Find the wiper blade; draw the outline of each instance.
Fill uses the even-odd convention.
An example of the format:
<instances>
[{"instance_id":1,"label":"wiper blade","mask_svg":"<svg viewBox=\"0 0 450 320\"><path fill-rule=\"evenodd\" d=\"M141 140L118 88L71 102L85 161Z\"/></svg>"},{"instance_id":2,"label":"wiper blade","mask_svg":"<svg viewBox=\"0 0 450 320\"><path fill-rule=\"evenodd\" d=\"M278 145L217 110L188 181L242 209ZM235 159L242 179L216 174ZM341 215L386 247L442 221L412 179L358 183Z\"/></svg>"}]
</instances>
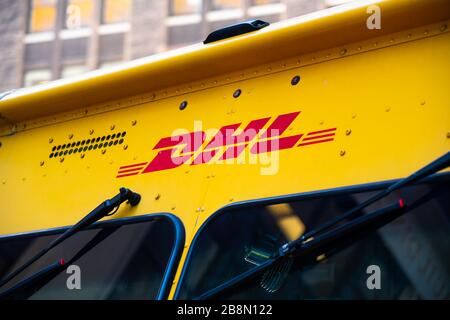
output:
<instances>
[{"instance_id":1,"label":"wiper blade","mask_svg":"<svg viewBox=\"0 0 450 320\"><path fill-rule=\"evenodd\" d=\"M0 294L0 299L4 300L9 299L26 299L48 282L48 280L52 278L53 275L58 273L65 268L65 263L63 259L60 259L59 261L51 264L34 273L30 276L21 281L9 289L4 292Z\"/></svg>"},{"instance_id":2,"label":"wiper blade","mask_svg":"<svg viewBox=\"0 0 450 320\"><path fill-rule=\"evenodd\" d=\"M42 250L8 275L0 281L0 287L2 287L36 261L56 246L78 232L82 230L104 217L115 213L121 204L126 201L132 206L136 205L140 202L141 196L127 188L120 188L120 192L114 197L103 202L78 222L67 230Z\"/></svg>"},{"instance_id":3,"label":"wiper blade","mask_svg":"<svg viewBox=\"0 0 450 320\"><path fill-rule=\"evenodd\" d=\"M323 224L318 228L304 234L297 242L302 242L326 230L344 220L355 216L362 211L361 210L392 193L394 191L428 176L437 172L450 166L450 152L447 153L425 166L409 176L398 181L392 184L387 188L376 194L342 215L339 216Z\"/></svg>"},{"instance_id":4,"label":"wiper blade","mask_svg":"<svg viewBox=\"0 0 450 320\"><path fill-rule=\"evenodd\" d=\"M71 265L108 237L120 227L115 225L115 227L103 229L98 233L84 246L72 257L66 262L62 259L55 263L43 268L20 282L0 295L0 299L27 299L31 296L43 286L50 281L65 269L65 265Z\"/></svg>"},{"instance_id":5,"label":"wiper blade","mask_svg":"<svg viewBox=\"0 0 450 320\"><path fill-rule=\"evenodd\" d=\"M404 208L406 207L402 199L398 202L379 210L357 218L346 224L324 233L317 237L298 246L295 251L291 252L289 258L294 258L306 261L310 261L320 255L324 254L328 255L349 245L360 238L366 236L369 232L377 229L392 221L397 218L405 212ZM260 265L249 270L210 290L193 299L195 300L202 300L215 298L253 279L282 259L287 257L277 255L265 261Z\"/></svg>"},{"instance_id":6,"label":"wiper blade","mask_svg":"<svg viewBox=\"0 0 450 320\"><path fill-rule=\"evenodd\" d=\"M324 241L329 238L322 238L326 235L329 237L335 232L339 232L338 237L341 231L345 233L349 230L339 227L322 235L324 236L316 236L345 220L353 218L359 214L361 210L392 193L392 192L415 182L433 174L450 166L450 152L447 153L405 178L399 180L380 192L343 214L325 223L318 228L311 231L291 242L287 243L280 248L278 252L260 265L249 270L241 274L195 298L196 299L209 299L217 296L222 293L255 277L272 266L278 261L289 255L293 255L293 252L305 254L313 244L317 244L319 240ZM383 221L378 215L381 212L388 215L392 213L385 208L368 215L357 218L341 227L344 228L350 228L351 232L356 232L351 229L357 227L354 223L361 223L370 227L372 223L376 225ZM378 226L378 228L394 219L392 219ZM393 217L397 216L392 211ZM397 204L402 207L401 203ZM309 243L308 247L305 243Z\"/></svg>"}]
</instances>

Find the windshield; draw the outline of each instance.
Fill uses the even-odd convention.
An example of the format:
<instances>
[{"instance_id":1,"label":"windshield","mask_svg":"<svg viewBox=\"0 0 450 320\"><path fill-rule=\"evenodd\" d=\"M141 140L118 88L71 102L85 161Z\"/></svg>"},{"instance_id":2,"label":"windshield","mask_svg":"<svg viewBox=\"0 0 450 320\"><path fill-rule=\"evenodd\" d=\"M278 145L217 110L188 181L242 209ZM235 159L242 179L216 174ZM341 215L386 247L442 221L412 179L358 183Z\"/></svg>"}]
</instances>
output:
<instances>
[{"instance_id":1,"label":"windshield","mask_svg":"<svg viewBox=\"0 0 450 320\"><path fill-rule=\"evenodd\" d=\"M30 299L156 299L162 283L164 275L176 241L176 231L172 221L161 216L157 218L148 216L144 219L119 219L109 222L100 223L87 230L81 231L66 240L37 261L2 288L3 291L52 263L62 258L66 261L67 267L31 296ZM0 279L6 275L47 245L66 229L55 231L4 238L0 240Z\"/></svg>"},{"instance_id":2,"label":"windshield","mask_svg":"<svg viewBox=\"0 0 450 320\"><path fill-rule=\"evenodd\" d=\"M450 295L450 244L449 240L450 222L449 178L403 188L364 210L368 214L403 197L407 204L422 199L403 216L331 256L319 256L314 263L303 265L294 261L289 265L279 269L277 274L281 287L272 288L263 280L271 277L267 274L258 277L250 283L220 297L227 299L448 299ZM370 191L327 193L306 197L302 200L286 202L264 206L258 205L237 209L226 209L209 220L195 240L177 297L181 299L193 298L260 264L286 242L297 238L304 233L349 210L373 195L377 191Z\"/></svg>"}]
</instances>

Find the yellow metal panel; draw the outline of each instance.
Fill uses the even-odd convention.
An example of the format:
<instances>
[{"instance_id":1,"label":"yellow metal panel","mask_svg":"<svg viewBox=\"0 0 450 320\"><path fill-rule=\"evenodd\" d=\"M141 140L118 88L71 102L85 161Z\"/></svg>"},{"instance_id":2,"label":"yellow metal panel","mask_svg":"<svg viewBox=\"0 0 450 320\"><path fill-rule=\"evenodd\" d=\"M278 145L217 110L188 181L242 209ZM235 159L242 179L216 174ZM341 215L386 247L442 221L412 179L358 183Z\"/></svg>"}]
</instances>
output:
<instances>
[{"instance_id":1,"label":"yellow metal panel","mask_svg":"<svg viewBox=\"0 0 450 320\"><path fill-rule=\"evenodd\" d=\"M449 140L446 135L449 129L449 97L447 93L450 42L448 32L437 36L289 70L167 99L26 131L1 139L1 191L2 211L0 233L6 234L71 224L102 199L116 192L119 186L124 185L143 193L143 200L139 207L119 214L131 215L167 211L179 214L187 228L188 239L192 235L194 223L198 226L211 213L229 202L322 189L397 178L407 174L448 150ZM161 137L170 136L175 129L194 130L194 122L201 120L203 129L218 129L224 125L242 122L242 127L252 120L267 117L271 117L295 111L302 111L285 135L309 132L334 127L338 128L335 141L301 148L297 147L273 153L279 155L278 172L274 175L260 175L261 164L182 166L174 169L115 179L119 166L151 160L157 152L152 150ZM87 152L83 159L80 154L49 159L51 147L66 142L110 134L112 124L115 131L127 131L125 143L128 147L125 151L123 145L113 146L103 154L98 150ZM301 75L301 82L296 87L290 84L291 77ZM177 108L182 100L188 101L188 107L182 111ZM231 95L237 87L243 91L237 100Z\"/></svg>"},{"instance_id":2,"label":"yellow metal panel","mask_svg":"<svg viewBox=\"0 0 450 320\"><path fill-rule=\"evenodd\" d=\"M216 210L232 202L326 189L398 178L405 176L449 150L450 124L448 84L450 47L450 36L446 20L414 29L398 30L394 33L308 53L298 58L297 54L254 67L250 63L242 73L222 73L216 78L183 83L185 91L172 88L155 98L149 88L147 97L127 97L121 100L110 100L108 107L83 101L97 101L91 96L82 96L88 82L75 83L52 90L37 91L29 95L17 95L0 103L0 109L21 120L26 109L18 106L28 102L35 108L46 103L48 98L54 105L44 112L54 111L55 102L76 104L83 112L26 122L13 135L0 137L0 200L2 207L0 218L0 235L73 224L105 198L115 194L120 186L125 186L142 194L142 202L136 207L123 206L113 218L169 211L180 217L186 229L187 249L198 227ZM182 165L177 168L116 178L119 167L139 163L149 163L158 153L154 148L161 138L171 136L177 129L196 130L200 124L210 139L222 126L240 123L242 129L252 120L271 117L265 128L279 115L301 112L282 137L336 128L336 134L333 141L291 148L269 153L274 174L261 175L261 169L268 166L260 163ZM52 148L59 145L125 132L124 143L103 149L49 158ZM127 75L125 71L115 74L122 81L136 76L142 89L151 80L142 69L131 69ZM100 80L98 90L107 98L107 80ZM297 75L302 78L296 86L291 85L291 79ZM137 83L119 82L124 89ZM158 66L161 72L171 70L164 64ZM178 108L182 101L189 102L183 111ZM65 100L75 93L81 97L70 101ZM238 88L242 93L237 99L232 96ZM108 91L112 95L117 88L113 85ZM222 49L234 52L232 46L226 47ZM417 2L411 2L414 8L420 7ZM199 70L202 77L209 74ZM157 68L153 65L141 68Z\"/></svg>"}]
</instances>

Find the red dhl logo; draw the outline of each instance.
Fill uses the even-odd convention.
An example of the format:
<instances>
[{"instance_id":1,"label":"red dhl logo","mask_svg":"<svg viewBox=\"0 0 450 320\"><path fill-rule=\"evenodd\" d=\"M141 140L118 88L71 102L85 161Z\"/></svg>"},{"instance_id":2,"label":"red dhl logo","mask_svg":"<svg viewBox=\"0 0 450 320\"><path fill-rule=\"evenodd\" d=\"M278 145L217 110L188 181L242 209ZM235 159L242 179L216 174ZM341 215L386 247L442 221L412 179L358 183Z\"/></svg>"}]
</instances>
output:
<instances>
[{"instance_id":1,"label":"red dhl logo","mask_svg":"<svg viewBox=\"0 0 450 320\"><path fill-rule=\"evenodd\" d=\"M153 150L159 150L158 154L149 162L143 162L129 165L121 166L116 177L119 178L175 168L184 164L195 165L208 163L217 156L219 160L235 159L240 156L245 149L249 148L251 154L259 154L296 147L303 147L333 141L335 136L336 128L330 128L322 130L282 137L281 135L285 132L294 120L299 116L300 112L279 115L264 131L264 126L269 123L271 117L253 120L238 134L241 123L223 126L206 144L202 149L206 139L205 131L198 131L161 138L158 143L154 146Z\"/></svg>"}]
</instances>

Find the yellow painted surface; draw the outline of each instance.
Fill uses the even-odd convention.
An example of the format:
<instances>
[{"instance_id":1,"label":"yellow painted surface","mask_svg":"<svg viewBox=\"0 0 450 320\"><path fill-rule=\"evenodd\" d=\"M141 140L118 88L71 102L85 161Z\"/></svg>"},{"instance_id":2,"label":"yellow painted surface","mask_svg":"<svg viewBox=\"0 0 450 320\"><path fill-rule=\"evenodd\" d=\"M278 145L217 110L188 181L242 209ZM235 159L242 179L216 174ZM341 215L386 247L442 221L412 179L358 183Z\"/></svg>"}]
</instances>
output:
<instances>
[{"instance_id":1,"label":"yellow painted surface","mask_svg":"<svg viewBox=\"0 0 450 320\"><path fill-rule=\"evenodd\" d=\"M450 64L450 37L447 18L410 29L397 29L395 33L354 41L346 44L288 57L274 49L273 61L255 66L250 64L238 75L232 70L218 74L216 78L205 77L205 82L193 80L177 87L175 82L153 97L153 89L141 96L125 97L104 104L88 95L84 97L85 83L71 83L56 89L45 89L16 94L0 102L0 112L6 118L0 142L0 200L2 207L0 218L0 235L10 234L73 224L104 199L115 194L122 185L143 194L141 203L135 208L123 205L114 218L169 211L180 217L186 230L186 253L196 231L207 218L218 209L232 202L355 185L404 177L449 150L450 112L450 97L448 91ZM153 148L161 138L170 136L177 129L193 130L196 122L212 136L221 126L239 123L243 127L253 120L297 111L302 111L283 136L337 127L335 141L303 147L297 147L271 153L272 158L280 160L274 175L261 175L262 164L223 164L183 165L174 169L116 178L119 167L152 160L157 152ZM99 150L86 151L83 159L79 153L49 159L53 146L124 132L124 144L109 147L104 154ZM163 68L153 62L141 67L141 73L135 68L129 72L136 75L138 82L121 82L124 89L137 85L141 87L144 76L146 83L157 82L158 78L150 77L145 68ZM411 5L424 8L428 2L443 7L434 19L442 19L442 12L449 13L448 2L436 1L411 1ZM405 1L381 1L381 5L399 15L398 6L405 6ZM290 80L298 74L301 78L300 84L292 86ZM97 78L102 95L107 95L105 84ZM46 117L32 119L25 114L29 108L32 114ZM322 19L322 27L333 21L333 16ZM233 52L233 39L222 48ZM66 114L51 115L59 105ZM78 105L77 112L65 107L65 103ZM64 88L77 93L70 101ZM179 111L181 101L188 101L187 109ZM243 90L239 98L232 98L236 89ZM289 32L302 29L295 25L285 29ZM127 72L122 70L116 76L123 80ZM349 8L348 20L353 17ZM88 81L95 83L95 76ZM183 255L178 274L184 261Z\"/></svg>"}]
</instances>

